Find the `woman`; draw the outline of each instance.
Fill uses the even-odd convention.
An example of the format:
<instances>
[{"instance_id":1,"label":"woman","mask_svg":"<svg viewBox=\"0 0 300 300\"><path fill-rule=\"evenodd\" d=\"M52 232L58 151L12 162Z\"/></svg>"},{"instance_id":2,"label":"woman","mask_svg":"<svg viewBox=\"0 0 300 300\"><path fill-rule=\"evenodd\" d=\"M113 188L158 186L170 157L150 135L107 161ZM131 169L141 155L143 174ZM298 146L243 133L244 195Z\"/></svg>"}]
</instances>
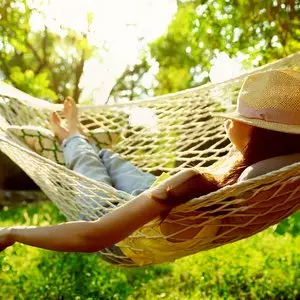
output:
<instances>
[{"instance_id":1,"label":"woman","mask_svg":"<svg viewBox=\"0 0 300 300\"><path fill-rule=\"evenodd\" d=\"M77 128L77 109L73 101L69 99L65 101L64 112L68 122L68 129L62 127L57 115L53 114L51 119L52 129L56 136L63 144L65 157L67 165L75 171L80 172L86 176L102 181L124 191L137 195L132 201L95 221L87 221L69 222L53 226L35 227L13 227L0 229L0 249L3 250L17 242L37 247L58 251L93 252L112 246L125 239L132 233L159 216L164 220L172 208L184 203L191 199L208 193L230 184L237 182L245 169L254 164L278 156L287 155L300 152L300 73L291 70L279 71L275 70L255 74L248 77L245 81L238 97L238 105L237 112L221 116L228 119L225 124L227 134L230 140L240 154L240 158L236 160L230 171L221 178L216 178L210 174L199 173L196 169L187 169L169 178L156 186L151 188L156 177L142 172L108 151L101 151L99 156L81 135ZM191 240L197 235L210 239L216 235L220 224L212 223L208 229L204 227L188 229L172 236L168 242L175 245ZM171 235L180 229L172 223L162 221L159 228L164 235ZM145 264L149 263L134 257L129 251L128 256L140 264ZM157 262L163 261L165 255L161 253L161 258ZM162 245L157 251L162 251L166 245ZM156 245L143 245L155 249ZM115 171L121 166L122 173Z\"/></svg>"}]
</instances>

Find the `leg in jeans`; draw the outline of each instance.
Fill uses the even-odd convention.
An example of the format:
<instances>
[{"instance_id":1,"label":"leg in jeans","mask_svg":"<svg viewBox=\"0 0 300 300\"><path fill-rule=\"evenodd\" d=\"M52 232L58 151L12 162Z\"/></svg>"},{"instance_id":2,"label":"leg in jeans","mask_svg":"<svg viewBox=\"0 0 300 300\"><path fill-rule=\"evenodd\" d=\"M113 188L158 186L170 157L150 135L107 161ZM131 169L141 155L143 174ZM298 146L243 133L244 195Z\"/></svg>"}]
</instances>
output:
<instances>
[{"instance_id":1,"label":"leg in jeans","mask_svg":"<svg viewBox=\"0 0 300 300\"><path fill-rule=\"evenodd\" d=\"M112 182L107 172L105 167L92 146L86 139L80 136L72 136L72 137L63 141L62 145L66 166L70 169L86 177L106 184L112 186ZM111 206L109 201L109 197L103 192L97 192L96 195L90 189L88 184L81 183L75 187L78 192L74 198L76 205L77 203L79 218L83 220L87 220L96 219L104 214L107 208Z\"/></svg>"},{"instance_id":2,"label":"leg in jeans","mask_svg":"<svg viewBox=\"0 0 300 300\"><path fill-rule=\"evenodd\" d=\"M119 155L108 150L104 149L99 152L99 155L112 181L113 185L116 189L121 190L132 195L137 195L146 190L153 184L156 179L154 175L146 173L142 171L138 168L134 166L129 162L125 160L121 159Z\"/></svg>"},{"instance_id":3,"label":"leg in jeans","mask_svg":"<svg viewBox=\"0 0 300 300\"><path fill-rule=\"evenodd\" d=\"M122 159L117 155L110 151L106 150L101 150L98 155L95 149L86 139L79 136L73 136L63 142L63 149L66 165L69 168L87 177L107 184L132 195L136 195L149 188L155 180L155 176L143 172L128 162ZM131 259L126 257L119 247L113 245L112 247L102 250L102 258L110 263L119 264L134 265ZM100 194L99 198L107 197L103 194ZM83 212L81 219L86 219ZM76 201L80 201L80 199L76 199ZM105 202L101 205L105 206Z\"/></svg>"},{"instance_id":4,"label":"leg in jeans","mask_svg":"<svg viewBox=\"0 0 300 300\"><path fill-rule=\"evenodd\" d=\"M66 165L70 169L84 176L97 181L102 182L114 187L118 190L125 192L132 195L137 195L151 186L157 178L154 175L143 172L129 162L122 159L116 154L108 150L101 150L98 154L95 149L85 138L78 136L73 136L63 142L63 149Z\"/></svg>"},{"instance_id":5,"label":"leg in jeans","mask_svg":"<svg viewBox=\"0 0 300 300\"><path fill-rule=\"evenodd\" d=\"M72 136L72 137L63 141L63 150L66 166L70 169L84 176L97 181L112 185L112 182L106 170L106 169L95 150L89 142L84 138L80 136Z\"/></svg>"}]
</instances>

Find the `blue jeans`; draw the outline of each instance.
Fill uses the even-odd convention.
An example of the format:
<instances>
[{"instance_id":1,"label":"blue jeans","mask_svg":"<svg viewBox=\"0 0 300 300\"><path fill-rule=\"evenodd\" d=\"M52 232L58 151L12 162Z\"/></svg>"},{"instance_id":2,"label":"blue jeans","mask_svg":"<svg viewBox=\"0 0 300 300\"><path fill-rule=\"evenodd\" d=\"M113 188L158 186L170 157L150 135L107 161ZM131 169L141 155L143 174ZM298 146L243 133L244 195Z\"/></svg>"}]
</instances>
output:
<instances>
[{"instance_id":1,"label":"blue jeans","mask_svg":"<svg viewBox=\"0 0 300 300\"><path fill-rule=\"evenodd\" d=\"M98 150L83 137L79 136L73 136L63 141L63 150L66 166L70 169L86 177L106 184L112 186L116 189L134 196L138 195L149 188L153 184L156 179L154 175L146 173L137 168L127 161L123 160L116 154L106 149ZM122 264L124 262L125 256L119 247L113 246L101 252L111 253L115 256L119 256ZM100 204L105 207L108 203L104 201L105 195L99 194L99 200ZM112 263L117 263L119 262L109 258L111 256L102 255L102 258ZM83 214L81 219L85 219ZM129 258L128 263L132 262ZM76 199L76 201L80 201L80 199ZM103 199L101 202L101 195Z\"/></svg>"}]
</instances>

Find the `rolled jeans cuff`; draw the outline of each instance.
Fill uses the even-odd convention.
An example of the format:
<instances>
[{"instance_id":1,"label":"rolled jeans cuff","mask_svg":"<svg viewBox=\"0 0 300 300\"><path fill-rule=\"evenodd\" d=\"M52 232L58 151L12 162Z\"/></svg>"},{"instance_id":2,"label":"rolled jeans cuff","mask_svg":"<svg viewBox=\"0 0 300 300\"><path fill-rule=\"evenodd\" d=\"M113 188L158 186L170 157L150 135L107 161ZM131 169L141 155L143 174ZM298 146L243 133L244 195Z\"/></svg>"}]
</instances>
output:
<instances>
[{"instance_id":1,"label":"rolled jeans cuff","mask_svg":"<svg viewBox=\"0 0 300 300\"><path fill-rule=\"evenodd\" d=\"M79 135L73 135L69 137L66 138L66 140L65 138L61 144L62 147L65 148L69 142L70 142L75 139L79 139L77 138L82 139L88 141L88 140L85 136Z\"/></svg>"}]
</instances>

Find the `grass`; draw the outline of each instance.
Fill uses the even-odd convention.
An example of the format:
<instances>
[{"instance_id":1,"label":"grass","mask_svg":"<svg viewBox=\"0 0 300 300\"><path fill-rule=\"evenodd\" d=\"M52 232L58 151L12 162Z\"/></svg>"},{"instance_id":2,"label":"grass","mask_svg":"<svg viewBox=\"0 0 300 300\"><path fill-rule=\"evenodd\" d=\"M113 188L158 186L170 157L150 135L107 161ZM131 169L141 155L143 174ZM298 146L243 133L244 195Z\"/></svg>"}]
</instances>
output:
<instances>
[{"instance_id":1,"label":"grass","mask_svg":"<svg viewBox=\"0 0 300 300\"><path fill-rule=\"evenodd\" d=\"M123 269L112 266L100 260L98 256L93 254L59 253L38 249L18 244L0 253L0 299L137 299L259 299L296 299L300 297L300 246L299 227L299 213L280 224L275 233L275 226L255 236L236 243L181 259L174 263L136 269ZM15 208L0 212L0 226L7 226L15 224L40 225L60 222L65 219L50 202L41 202L23 207Z\"/></svg>"}]
</instances>

